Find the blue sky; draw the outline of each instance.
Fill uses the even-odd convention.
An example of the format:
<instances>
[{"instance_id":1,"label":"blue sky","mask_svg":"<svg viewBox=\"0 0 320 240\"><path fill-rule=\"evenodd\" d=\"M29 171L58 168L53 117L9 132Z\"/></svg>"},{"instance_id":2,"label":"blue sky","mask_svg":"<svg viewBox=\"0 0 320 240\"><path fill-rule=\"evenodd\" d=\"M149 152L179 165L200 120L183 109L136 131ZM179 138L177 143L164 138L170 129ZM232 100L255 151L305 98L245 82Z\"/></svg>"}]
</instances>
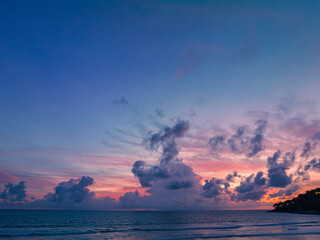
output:
<instances>
[{"instance_id":1,"label":"blue sky","mask_svg":"<svg viewBox=\"0 0 320 240\"><path fill-rule=\"evenodd\" d=\"M154 132L168 125L173 125L176 118L190 121L190 134L206 136L210 131L220 131L222 127L232 128L255 120L247 114L250 110L274 113L282 102L290 103L296 115L290 117L304 116L305 121L313 122L317 118L319 79L320 2L311 1L67 1L3 1L0 6L0 151L12 154L1 156L2 183L15 180L34 179L37 174L54 178L45 190L52 189L54 181L91 174L101 176L97 169L88 170L77 165L77 158L68 155L95 155L111 157L129 157L134 160L123 170L118 168L119 176L133 177L130 169L133 161L150 156L141 143L150 130ZM105 169L107 175L114 170ZM44 171L49 168L55 172Z\"/></svg>"}]
</instances>

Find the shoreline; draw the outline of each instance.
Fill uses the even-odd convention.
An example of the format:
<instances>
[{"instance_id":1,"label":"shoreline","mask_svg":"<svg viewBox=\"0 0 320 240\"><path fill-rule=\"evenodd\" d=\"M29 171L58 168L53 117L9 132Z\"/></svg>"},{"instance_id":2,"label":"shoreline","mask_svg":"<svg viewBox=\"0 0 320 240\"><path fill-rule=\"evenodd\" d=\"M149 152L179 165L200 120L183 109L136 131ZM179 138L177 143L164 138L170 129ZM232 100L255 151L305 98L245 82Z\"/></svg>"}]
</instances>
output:
<instances>
[{"instance_id":1,"label":"shoreline","mask_svg":"<svg viewBox=\"0 0 320 240\"><path fill-rule=\"evenodd\" d=\"M271 210L266 212L282 213L286 213L297 214L301 214L316 215L320 215L320 212L318 211L312 211L314 210L306 211L283 211Z\"/></svg>"}]
</instances>

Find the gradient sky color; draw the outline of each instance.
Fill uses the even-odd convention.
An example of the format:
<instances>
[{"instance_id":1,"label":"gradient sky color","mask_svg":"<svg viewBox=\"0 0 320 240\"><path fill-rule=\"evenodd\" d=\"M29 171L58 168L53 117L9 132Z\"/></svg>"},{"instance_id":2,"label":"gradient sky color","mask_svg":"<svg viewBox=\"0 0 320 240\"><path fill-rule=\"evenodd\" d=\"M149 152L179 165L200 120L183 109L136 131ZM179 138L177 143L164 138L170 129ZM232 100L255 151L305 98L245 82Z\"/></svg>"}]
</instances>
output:
<instances>
[{"instance_id":1,"label":"gradient sky color","mask_svg":"<svg viewBox=\"0 0 320 240\"><path fill-rule=\"evenodd\" d=\"M26 181L28 198L40 199L61 182L85 176L93 177L95 183L89 187L99 197L107 196L118 199L127 192L133 192L137 189L142 195L148 194L148 188L141 187L139 181L131 172L133 164L140 159L154 165L162 152L147 151L142 143L151 133L156 133L168 126L173 127L179 119L189 122L190 128L183 138L176 139L180 150L179 157L201 177L201 185L213 177L222 178L236 170L243 178L231 184L231 190L251 174L261 171L267 174L267 158L278 150L296 152L297 159L293 165L297 168L307 163L312 157L304 158L300 156L305 142L310 140L320 129L319 65L320 61L320 1L112 1L1 1L0 9L0 192L5 190L4 184ZM252 136L258 119L264 119L268 122L263 142L263 150L253 157L233 152L225 145L218 154L207 146L209 140L216 135L232 136L240 126L246 126ZM278 198L270 198L267 193L261 201L234 202L234 208L245 208L271 206ZM295 193L320 185L319 172L313 171L309 180L298 181L300 188ZM318 155L317 142L314 142L313 156ZM295 170L291 167L288 171L294 179ZM268 193L279 192L277 188L269 188ZM215 202L208 208L215 208Z\"/></svg>"}]
</instances>

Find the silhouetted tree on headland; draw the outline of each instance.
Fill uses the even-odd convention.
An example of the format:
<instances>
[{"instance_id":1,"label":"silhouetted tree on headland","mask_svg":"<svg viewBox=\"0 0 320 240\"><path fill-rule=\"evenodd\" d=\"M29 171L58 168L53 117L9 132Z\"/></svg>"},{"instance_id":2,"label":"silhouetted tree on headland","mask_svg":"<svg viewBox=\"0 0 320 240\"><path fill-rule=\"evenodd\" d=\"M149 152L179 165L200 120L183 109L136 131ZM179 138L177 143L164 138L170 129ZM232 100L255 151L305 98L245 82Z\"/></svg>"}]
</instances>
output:
<instances>
[{"instance_id":1,"label":"silhouetted tree on headland","mask_svg":"<svg viewBox=\"0 0 320 240\"><path fill-rule=\"evenodd\" d=\"M318 188L308 191L304 194L299 194L298 197L282 202L277 203L273 205L274 209L273 212L287 212L308 213L320 213L320 188Z\"/></svg>"}]
</instances>

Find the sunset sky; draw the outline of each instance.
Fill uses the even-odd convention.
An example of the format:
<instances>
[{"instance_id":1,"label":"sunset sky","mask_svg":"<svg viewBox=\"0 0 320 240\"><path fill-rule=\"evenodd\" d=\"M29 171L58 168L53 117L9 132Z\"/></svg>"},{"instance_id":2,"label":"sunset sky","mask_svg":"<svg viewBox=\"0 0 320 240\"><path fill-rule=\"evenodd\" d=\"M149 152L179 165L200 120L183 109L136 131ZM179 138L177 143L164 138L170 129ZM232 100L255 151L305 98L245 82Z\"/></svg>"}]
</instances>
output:
<instances>
[{"instance_id":1,"label":"sunset sky","mask_svg":"<svg viewBox=\"0 0 320 240\"><path fill-rule=\"evenodd\" d=\"M174 209L178 208L197 209L232 209L271 208L273 203L320 186L320 44L320 1L213 1L81 1L1 1L0 6L0 207L55 208L87 208ZM56 190L62 188L63 195Z\"/></svg>"}]
</instances>

